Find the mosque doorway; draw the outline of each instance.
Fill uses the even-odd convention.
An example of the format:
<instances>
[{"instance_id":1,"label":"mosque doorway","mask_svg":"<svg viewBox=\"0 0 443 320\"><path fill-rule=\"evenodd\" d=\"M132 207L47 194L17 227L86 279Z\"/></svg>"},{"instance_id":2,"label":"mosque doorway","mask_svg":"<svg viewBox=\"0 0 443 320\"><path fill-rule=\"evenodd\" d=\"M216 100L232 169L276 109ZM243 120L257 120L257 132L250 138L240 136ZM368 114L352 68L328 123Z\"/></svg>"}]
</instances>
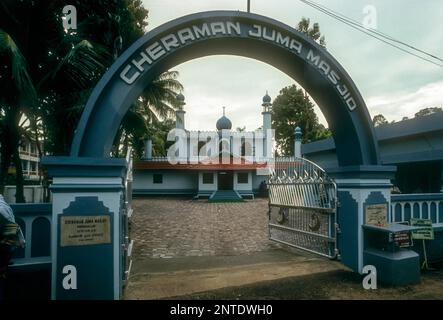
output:
<instances>
[{"instance_id":1,"label":"mosque doorway","mask_svg":"<svg viewBox=\"0 0 443 320\"><path fill-rule=\"evenodd\" d=\"M231 171L220 171L222 172L218 172L218 190L233 190L233 172Z\"/></svg>"}]
</instances>

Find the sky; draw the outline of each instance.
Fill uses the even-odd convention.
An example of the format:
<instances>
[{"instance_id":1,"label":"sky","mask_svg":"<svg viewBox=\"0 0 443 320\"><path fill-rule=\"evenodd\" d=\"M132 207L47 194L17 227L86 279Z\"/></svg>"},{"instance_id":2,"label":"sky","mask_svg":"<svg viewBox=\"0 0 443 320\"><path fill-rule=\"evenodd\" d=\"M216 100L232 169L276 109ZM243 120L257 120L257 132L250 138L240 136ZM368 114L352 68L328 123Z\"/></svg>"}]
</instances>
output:
<instances>
[{"instance_id":1,"label":"sky","mask_svg":"<svg viewBox=\"0 0 443 320\"><path fill-rule=\"evenodd\" d=\"M312 22L319 22L321 33L325 36L327 49L346 70L354 81L366 102L371 116L381 113L390 121L399 121L404 117L413 117L416 112L425 107L443 106L443 68L423 61L402 52L364 34L316 10L297 0L251 0L251 12L273 18L294 27L298 24L302 17L310 18ZM295 83L293 79L273 67L258 61L241 57L220 55L193 60L174 67L180 74L179 80L184 86L184 94L186 98L186 128L192 130L214 130L216 121L222 114L222 107L226 105L226 115L232 120L233 128L245 126L247 130L254 130L262 125L261 106L263 96L268 90L270 97L275 98L281 89ZM439 0L315 0L316 2L357 21L362 23L367 15L364 10L368 5L375 9L377 30L435 55L443 59L443 1ZM191 13L214 10L237 10L246 11L247 0L142 0L149 13L147 32L164 23ZM317 106L316 112L323 125L328 123Z\"/></svg>"}]
</instances>

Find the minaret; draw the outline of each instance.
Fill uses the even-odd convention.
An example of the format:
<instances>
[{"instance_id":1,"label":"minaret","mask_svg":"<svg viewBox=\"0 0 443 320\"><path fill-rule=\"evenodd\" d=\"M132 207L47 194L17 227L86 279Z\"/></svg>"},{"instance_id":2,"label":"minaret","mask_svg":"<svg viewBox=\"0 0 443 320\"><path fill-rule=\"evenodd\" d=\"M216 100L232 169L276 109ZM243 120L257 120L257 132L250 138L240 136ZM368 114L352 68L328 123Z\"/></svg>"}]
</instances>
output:
<instances>
[{"instance_id":1,"label":"minaret","mask_svg":"<svg viewBox=\"0 0 443 320\"><path fill-rule=\"evenodd\" d=\"M143 158L147 160L151 160L152 158L152 139L150 138L146 138L144 142L144 154Z\"/></svg>"},{"instance_id":2,"label":"minaret","mask_svg":"<svg viewBox=\"0 0 443 320\"><path fill-rule=\"evenodd\" d=\"M217 120L216 124L217 132L218 130L219 139L226 138L224 139L228 139L229 142L227 147L230 148L225 150L226 144L227 142L223 140L219 142L219 152L221 152L225 155L222 156L222 162L225 163L228 159L229 161L229 157L226 157L226 152L232 153L232 136L230 135L226 136L228 130L229 132L232 128L232 122L226 116L225 111L225 107L223 107L223 115Z\"/></svg>"},{"instance_id":3,"label":"minaret","mask_svg":"<svg viewBox=\"0 0 443 320\"><path fill-rule=\"evenodd\" d=\"M273 138L270 132L272 123L271 107L272 105L271 101L271 97L267 94L269 93L267 91L265 96L264 96L262 101L263 101L262 105L263 109L262 113L263 117L263 132L264 136L263 147L263 155L266 159L268 156L267 152L268 140Z\"/></svg>"},{"instance_id":4,"label":"minaret","mask_svg":"<svg viewBox=\"0 0 443 320\"><path fill-rule=\"evenodd\" d=\"M175 113L176 115L176 129L180 129L185 130L185 118L184 120L185 112L183 108L185 104L186 105L185 101L185 97L181 93L177 95L178 104L178 108Z\"/></svg>"},{"instance_id":5,"label":"minaret","mask_svg":"<svg viewBox=\"0 0 443 320\"><path fill-rule=\"evenodd\" d=\"M297 126L294 130L294 156L300 158L301 158L301 149L302 133L301 128Z\"/></svg>"}]
</instances>

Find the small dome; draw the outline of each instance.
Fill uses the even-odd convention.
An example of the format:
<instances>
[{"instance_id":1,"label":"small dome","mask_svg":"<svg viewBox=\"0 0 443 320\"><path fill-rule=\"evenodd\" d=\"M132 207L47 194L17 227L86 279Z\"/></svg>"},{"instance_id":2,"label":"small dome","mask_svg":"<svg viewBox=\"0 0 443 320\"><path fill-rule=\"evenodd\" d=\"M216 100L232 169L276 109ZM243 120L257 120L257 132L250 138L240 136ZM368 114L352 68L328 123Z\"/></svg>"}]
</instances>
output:
<instances>
[{"instance_id":1,"label":"small dome","mask_svg":"<svg viewBox=\"0 0 443 320\"><path fill-rule=\"evenodd\" d=\"M263 103L267 103L265 104L271 103L271 98L266 91L266 94L263 98Z\"/></svg>"},{"instance_id":2,"label":"small dome","mask_svg":"<svg viewBox=\"0 0 443 320\"><path fill-rule=\"evenodd\" d=\"M220 118L219 118L216 124L217 131L218 130L224 130L222 129L230 130L232 128L232 124L230 120L225 116L224 115Z\"/></svg>"},{"instance_id":3,"label":"small dome","mask_svg":"<svg viewBox=\"0 0 443 320\"><path fill-rule=\"evenodd\" d=\"M294 130L294 134L296 139L301 139L302 137L302 132L301 128L297 126Z\"/></svg>"},{"instance_id":4,"label":"small dome","mask_svg":"<svg viewBox=\"0 0 443 320\"><path fill-rule=\"evenodd\" d=\"M183 94L181 93L179 93L176 97L178 101L183 102L185 101L185 98Z\"/></svg>"}]
</instances>

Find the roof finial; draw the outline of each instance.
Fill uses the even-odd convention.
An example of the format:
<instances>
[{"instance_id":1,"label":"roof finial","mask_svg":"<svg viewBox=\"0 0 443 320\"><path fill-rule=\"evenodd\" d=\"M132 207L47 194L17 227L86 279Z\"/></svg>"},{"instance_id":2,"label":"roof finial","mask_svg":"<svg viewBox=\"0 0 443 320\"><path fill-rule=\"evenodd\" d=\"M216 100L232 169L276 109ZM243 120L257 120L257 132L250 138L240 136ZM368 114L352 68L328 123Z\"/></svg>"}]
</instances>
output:
<instances>
[{"instance_id":1,"label":"roof finial","mask_svg":"<svg viewBox=\"0 0 443 320\"><path fill-rule=\"evenodd\" d=\"M227 107L223 107L223 116L225 116L225 108Z\"/></svg>"},{"instance_id":2,"label":"roof finial","mask_svg":"<svg viewBox=\"0 0 443 320\"><path fill-rule=\"evenodd\" d=\"M266 93L262 100L263 102L262 106L267 107L271 106L271 102L272 100L268 93L268 91L266 91Z\"/></svg>"}]
</instances>

